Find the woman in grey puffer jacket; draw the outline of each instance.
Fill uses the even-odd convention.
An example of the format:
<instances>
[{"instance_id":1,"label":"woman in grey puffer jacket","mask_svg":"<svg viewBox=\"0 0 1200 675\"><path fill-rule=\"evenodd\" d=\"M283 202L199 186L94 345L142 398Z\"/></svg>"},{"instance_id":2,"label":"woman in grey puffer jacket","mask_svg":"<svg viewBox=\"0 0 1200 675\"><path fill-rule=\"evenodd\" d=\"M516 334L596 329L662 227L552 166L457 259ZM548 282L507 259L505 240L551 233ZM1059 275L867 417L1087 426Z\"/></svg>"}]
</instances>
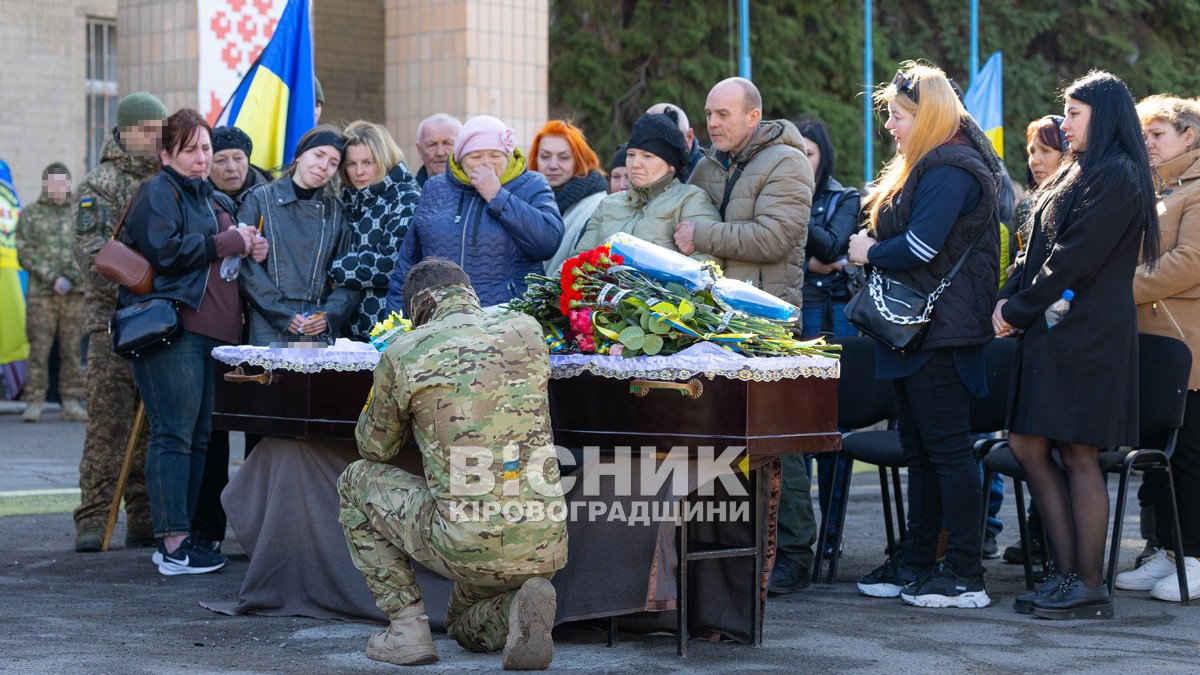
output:
<instances>
[{"instance_id":1,"label":"woman in grey puffer jacket","mask_svg":"<svg viewBox=\"0 0 1200 675\"><path fill-rule=\"evenodd\" d=\"M542 262L554 254L563 236L563 224L551 187L542 174L526 170L525 158L515 146L515 134L501 120L485 115L470 119L460 132L446 172L429 179L423 187L422 198L407 233L388 289L388 311L401 310L405 276L414 265L427 257L441 257L458 263L467 273L483 307L505 302L524 293L526 274L543 272Z\"/></svg>"}]
</instances>

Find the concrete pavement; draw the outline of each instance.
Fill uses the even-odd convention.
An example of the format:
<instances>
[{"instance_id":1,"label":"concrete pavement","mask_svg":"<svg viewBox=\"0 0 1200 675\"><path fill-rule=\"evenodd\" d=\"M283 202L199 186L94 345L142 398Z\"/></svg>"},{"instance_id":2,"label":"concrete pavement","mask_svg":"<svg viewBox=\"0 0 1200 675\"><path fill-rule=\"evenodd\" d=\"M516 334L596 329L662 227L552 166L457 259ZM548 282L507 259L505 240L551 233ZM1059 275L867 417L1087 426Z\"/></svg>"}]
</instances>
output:
<instances>
[{"instance_id":1,"label":"concrete pavement","mask_svg":"<svg viewBox=\"0 0 1200 675\"><path fill-rule=\"evenodd\" d=\"M108 554L74 554L70 513L84 425L57 422L57 413L47 413L43 424L22 424L19 413L0 414L0 514L0 545L0 673L158 673L167 670L201 673L397 673L397 668L367 660L362 649L376 625L298 618L228 617L200 608L198 600L235 600L247 562L232 536L226 542L231 564L221 573L191 577L162 578L149 561L149 551L122 549L123 525L119 526ZM852 581L881 562L884 539L877 480L869 473L856 477L852 488L847 541L837 584L818 586L768 602L763 647L693 641L686 661L675 656L673 636L620 634L615 648L605 647L605 634L591 627L573 626L557 629L554 669L587 672L737 672L750 671L887 673L904 672L1103 672L1158 671L1194 672L1200 668L1200 601L1192 608L1150 600L1147 593L1118 592L1117 619L1106 622L1049 622L1012 612L1011 599L1023 590L1020 568L988 560L988 590L994 605L980 610L918 610L896 601L859 596ZM429 672L498 671L500 656L467 654L443 634L434 634L442 661L420 669ZM13 493L60 491L49 513L29 513L30 495ZM1002 545L1015 541L1015 518L1010 498L1002 514L1011 525L1000 537ZM1142 542L1130 538L1124 542L1123 566L1130 565ZM1136 510L1124 530L1137 537Z\"/></svg>"}]
</instances>

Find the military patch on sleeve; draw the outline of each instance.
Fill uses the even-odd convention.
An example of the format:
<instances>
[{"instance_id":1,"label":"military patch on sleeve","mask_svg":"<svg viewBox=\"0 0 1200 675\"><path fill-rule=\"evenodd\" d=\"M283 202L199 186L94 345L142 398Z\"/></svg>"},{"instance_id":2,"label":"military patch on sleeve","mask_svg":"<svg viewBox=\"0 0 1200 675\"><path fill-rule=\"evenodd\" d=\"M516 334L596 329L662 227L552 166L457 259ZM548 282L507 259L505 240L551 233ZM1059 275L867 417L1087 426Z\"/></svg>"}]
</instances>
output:
<instances>
[{"instance_id":1,"label":"military patch on sleeve","mask_svg":"<svg viewBox=\"0 0 1200 675\"><path fill-rule=\"evenodd\" d=\"M77 234L86 234L96 230L104 210L103 205L97 205L93 198L84 198L79 201L79 208L75 211L76 225Z\"/></svg>"}]
</instances>

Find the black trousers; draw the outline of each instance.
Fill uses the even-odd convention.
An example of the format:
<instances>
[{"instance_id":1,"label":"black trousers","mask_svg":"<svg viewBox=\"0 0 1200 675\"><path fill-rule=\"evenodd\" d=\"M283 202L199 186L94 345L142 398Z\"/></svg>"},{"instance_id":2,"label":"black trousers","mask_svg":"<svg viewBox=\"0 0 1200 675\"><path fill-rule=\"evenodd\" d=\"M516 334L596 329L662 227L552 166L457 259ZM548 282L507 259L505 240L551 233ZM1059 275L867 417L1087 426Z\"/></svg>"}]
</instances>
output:
<instances>
[{"instance_id":1,"label":"black trousers","mask_svg":"<svg viewBox=\"0 0 1200 675\"><path fill-rule=\"evenodd\" d=\"M969 416L969 393L957 374L952 355L940 350L915 374L894 381L900 438L908 471L908 532L901 548L901 558L911 567L925 568L935 564L938 537L943 521L949 532L945 560L958 575L971 576L982 573L980 517L981 501L979 476L970 435Z\"/></svg>"},{"instance_id":2,"label":"black trousers","mask_svg":"<svg viewBox=\"0 0 1200 675\"><path fill-rule=\"evenodd\" d=\"M226 533L227 519L220 500L221 493L228 483L229 469L229 432L214 430L211 434L196 507L192 517L192 532L198 539L208 541L223 541Z\"/></svg>"},{"instance_id":3,"label":"black trousers","mask_svg":"<svg viewBox=\"0 0 1200 675\"><path fill-rule=\"evenodd\" d=\"M1184 421L1175 450L1170 460L1176 494L1176 504L1180 521L1180 531L1184 555L1200 557L1200 391L1188 391ZM1144 481L1155 509L1155 531L1159 546L1170 549L1173 545L1169 497L1166 487L1165 475L1157 472L1147 472Z\"/></svg>"}]
</instances>

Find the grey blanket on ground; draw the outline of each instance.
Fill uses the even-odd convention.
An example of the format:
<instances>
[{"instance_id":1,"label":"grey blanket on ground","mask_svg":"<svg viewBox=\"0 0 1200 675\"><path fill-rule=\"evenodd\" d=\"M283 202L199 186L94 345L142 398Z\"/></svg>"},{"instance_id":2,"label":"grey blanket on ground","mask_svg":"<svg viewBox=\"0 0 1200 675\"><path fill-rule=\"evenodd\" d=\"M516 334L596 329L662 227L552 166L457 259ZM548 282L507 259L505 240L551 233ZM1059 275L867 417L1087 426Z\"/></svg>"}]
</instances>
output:
<instances>
[{"instance_id":1,"label":"grey blanket on ground","mask_svg":"<svg viewBox=\"0 0 1200 675\"><path fill-rule=\"evenodd\" d=\"M234 533L250 560L237 602L201 602L204 607L224 614L254 614L386 622L350 556L338 517L337 477L359 456L353 442L264 437L223 492L222 501ZM586 465L571 472L576 479L567 495L571 510L568 563L553 579L559 601L556 623L651 612L647 615L628 616L624 626L645 630L674 628L676 600L676 526L673 521L632 524L607 519L619 502L630 515L636 502L645 502L636 483L642 475L637 457L630 464L633 490L617 489L610 474L599 481L582 481ZM750 559L698 561L692 564L689 622L693 634L711 632L743 642L749 641L749 624L754 596L760 613L765 601L770 560L755 585ZM763 470L758 492L763 557L773 550L775 504L779 486L777 461ZM442 629L453 583L413 563L432 626ZM754 531L745 522L692 524L693 538L749 545ZM649 501L665 502L677 499L668 480ZM697 476L693 466L685 488L689 493L711 477ZM422 474L412 455L396 463L418 475ZM591 503L605 502L605 513L592 518ZM602 497L583 495L598 484ZM719 486L713 500L729 500Z\"/></svg>"}]
</instances>

